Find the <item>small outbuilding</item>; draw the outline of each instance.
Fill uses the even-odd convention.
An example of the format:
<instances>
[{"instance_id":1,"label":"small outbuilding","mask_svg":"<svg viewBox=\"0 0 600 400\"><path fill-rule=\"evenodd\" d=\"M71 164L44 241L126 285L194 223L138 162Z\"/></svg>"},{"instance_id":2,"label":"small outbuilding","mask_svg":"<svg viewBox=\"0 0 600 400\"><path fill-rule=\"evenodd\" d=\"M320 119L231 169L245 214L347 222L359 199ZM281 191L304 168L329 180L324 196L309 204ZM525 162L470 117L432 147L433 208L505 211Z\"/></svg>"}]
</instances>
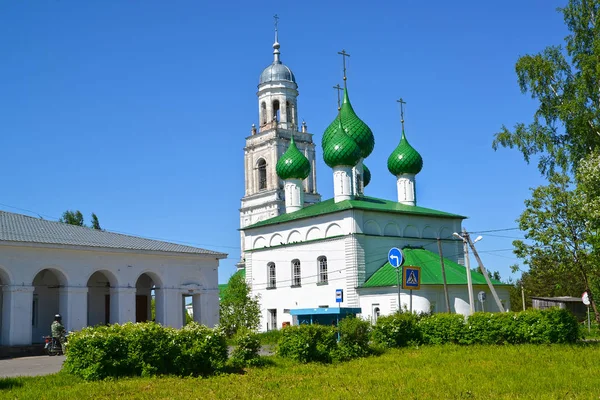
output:
<instances>
[{"instance_id":1,"label":"small outbuilding","mask_svg":"<svg viewBox=\"0 0 600 400\"><path fill-rule=\"evenodd\" d=\"M575 315L578 320L585 320L587 315L587 306L583 303L582 298L578 297L562 296L560 297L532 297L532 307L535 309L545 309L555 307L568 310Z\"/></svg>"}]
</instances>

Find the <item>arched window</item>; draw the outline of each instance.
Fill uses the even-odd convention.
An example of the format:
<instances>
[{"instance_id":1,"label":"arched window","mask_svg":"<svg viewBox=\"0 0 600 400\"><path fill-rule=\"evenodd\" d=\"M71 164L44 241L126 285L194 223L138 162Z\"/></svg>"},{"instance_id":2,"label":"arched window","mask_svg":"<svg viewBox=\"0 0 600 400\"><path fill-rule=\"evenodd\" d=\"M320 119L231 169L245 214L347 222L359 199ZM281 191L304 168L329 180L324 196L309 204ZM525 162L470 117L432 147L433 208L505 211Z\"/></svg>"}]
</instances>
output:
<instances>
[{"instance_id":1,"label":"arched window","mask_svg":"<svg viewBox=\"0 0 600 400\"><path fill-rule=\"evenodd\" d=\"M327 259L325 256L321 256L317 258L318 266L318 283L324 284L323 283L328 283L328 272Z\"/></svg>"},{"instance_id":2,"label":"arched window","mask_svg":"<svg viewBox=\"0 0 600 400\"><path fill-rule=\"evenodd\" d=\"M379 307L375 307L373 308L372 323L374 324L376 323L380 315L380 309Z\"/></svg>"},{"instance_id":3,"label":"arched window","mask_svg":"<svg viewBox=\"0 0 600 400\"><path fill-rule=\"evenodd\" d=\"M261 158L258 162L257 164L258 168L258 184L259 190L263 190L267 188L267 179L266 162L265 160Z\"/></svg>"},{"instance_id":4,"label":"arched window","mask_svg":"<svg viewBox=\"0 0 600 400\"><path fill-rule=\"evenodd\" d=\"M261 104L260 119L261 117L261 125L265 125L267 122L267 116L266 103L263 101Z\"/></svg>"},{"instance_id":5,"label":"arched window","mask_svg":"<svg viewBox=\"0 0 600 400\"><path fill-rule=\"evenodd\" d=\"M299 260L296 259L292 261L292 287L297 287L301 286L301 265Z\"/></svg>"},{"instance_id":6,"label":"arched window","mask_svg":"<svg viewBox=\"0 0 600 400\"><path fill-rule=\"evenodd\" d=\"M268 286L266 286L270 289L276 288L276 268L275 263L271 262L267 264L268 274Z\"/></svg>"},{"instance_id":7,"label":"arched window","mask_svg":"<svg viewBox=\"0 0 600 400\"><path fill-rule=\"evenodd\" d=\"M281 121L280 120L280 105L279 100L274 100L272 104L273 104L273 120L277 122Z\"/></svg>"}]
</instances>

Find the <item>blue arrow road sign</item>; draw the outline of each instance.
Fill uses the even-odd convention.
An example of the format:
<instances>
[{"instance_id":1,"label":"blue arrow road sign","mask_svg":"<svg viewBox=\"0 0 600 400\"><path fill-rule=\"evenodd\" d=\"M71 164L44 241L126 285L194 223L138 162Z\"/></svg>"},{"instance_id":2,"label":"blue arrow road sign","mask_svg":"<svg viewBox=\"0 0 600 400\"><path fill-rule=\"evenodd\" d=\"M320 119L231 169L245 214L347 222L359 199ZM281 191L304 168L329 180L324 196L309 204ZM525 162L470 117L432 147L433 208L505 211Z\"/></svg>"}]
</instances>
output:
<instances>
[{"instance_id":1,"label":"blue arrow road sign","mask_svg":"<svg viewBox=\"0 0 600 400\"><path fill-rule=\"evenodd\" d=\"M388 255L388 260L392 266L392 267L397 268L399 268L404 263L404 259L402 251L399 249L394 247L389 250Z\"/></svg>"}]
</instances>

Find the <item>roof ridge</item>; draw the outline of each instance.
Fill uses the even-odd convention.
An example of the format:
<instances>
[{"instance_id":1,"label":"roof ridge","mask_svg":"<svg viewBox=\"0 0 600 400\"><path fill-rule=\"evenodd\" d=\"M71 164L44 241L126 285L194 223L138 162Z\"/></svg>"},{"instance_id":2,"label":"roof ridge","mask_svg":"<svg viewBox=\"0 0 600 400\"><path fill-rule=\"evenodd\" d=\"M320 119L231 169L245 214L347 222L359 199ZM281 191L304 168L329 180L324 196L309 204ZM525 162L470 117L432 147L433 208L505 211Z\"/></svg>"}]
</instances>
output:
<instances>
[{"instance_id":1,"label":"roof ridge","mask_svg":"<svg viewBox=\"0 0 600 400\"><path fill-rule=\"evenodd\" d=\"M4 215L26 222L31 222L38 224L38 230L51 229L39 226L41 224L62 230L69 236L74 235L65 239L58 231L52 232L46 232L47 236L40 235L35 230L26 234L18 230L12 230L0 229L0 234L5 233L7 236L13 236L14 238L4 238L0 235L0 241L27 242L53 244L65 244L77 246L87 246L103 248L112 248L146 250L151 251L152 244L157 245L162 245L179 246L179 250L174 250L154 249L158 251L176 252L194 254L204 254L225 255L225 253L194 246L163 240L120 233L108 230L99 230L86 226L72 225L67 223L39 218L23 214L0 210L0 217ZM90 234L98 238L95 240L75 235L76 232L81 233ZM128 246L124 244L120 246L113 244L120 239L130 241ZM50 241L37 240L32 240L22 239L26 236L30 238L47 239ZM189 251L185 252L180 250L198 250L194 252ZM137 247L133 244L136 240L139 244ZM140 241L147 242L144 246ZM103 236L105 243L101 240ZM1 228L5 224L0 224Z\"/></svg>"}]
</instances>

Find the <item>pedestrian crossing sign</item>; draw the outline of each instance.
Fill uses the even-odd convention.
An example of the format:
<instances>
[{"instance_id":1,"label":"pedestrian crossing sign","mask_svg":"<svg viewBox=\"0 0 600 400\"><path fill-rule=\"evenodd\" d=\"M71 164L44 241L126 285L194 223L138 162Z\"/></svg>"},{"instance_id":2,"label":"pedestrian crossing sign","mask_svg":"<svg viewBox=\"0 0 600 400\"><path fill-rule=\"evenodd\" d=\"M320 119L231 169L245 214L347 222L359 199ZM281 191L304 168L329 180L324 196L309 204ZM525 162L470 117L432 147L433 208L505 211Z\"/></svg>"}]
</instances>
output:
<instances>
[{"instance_id":1,"label":"pedestrian crossing sign","mask_svg":"<svg viewBox=\"0 0 600 400\"><path fill-rule=\"evenodd\" d=\"M416 266L403 266L402 273L402 288L404 289L419 290L421 281L421 268Z\"/></svg>"}]
</instances>

